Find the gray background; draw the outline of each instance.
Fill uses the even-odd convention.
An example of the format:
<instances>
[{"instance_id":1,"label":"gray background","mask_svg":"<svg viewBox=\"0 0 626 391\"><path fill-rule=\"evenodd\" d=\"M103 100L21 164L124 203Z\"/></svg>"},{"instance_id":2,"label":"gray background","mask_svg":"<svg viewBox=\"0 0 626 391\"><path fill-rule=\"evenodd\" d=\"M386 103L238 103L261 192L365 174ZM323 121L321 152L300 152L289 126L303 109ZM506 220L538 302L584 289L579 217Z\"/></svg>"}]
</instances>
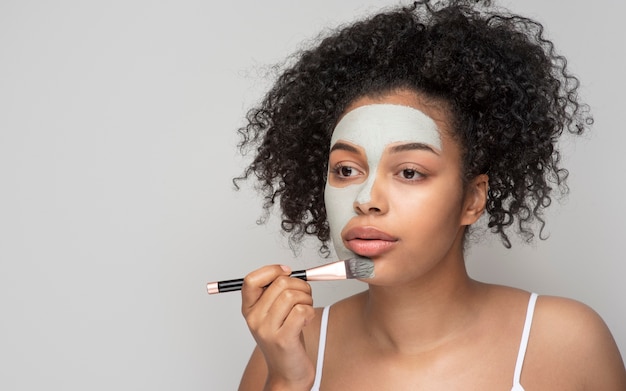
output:
<instances>
[{"instance_id":1,"label":"gray background","mask_svg":"<svg viewBox=\"0 0 626 391\"><path fill-rule=\"evenodd\" d=\"M254 344L239 313L239 294L206 295L206 281L237 277L266 263L286 263L303 268L322 262L312 241L296 256L290 251L274 217L265 227L254 224L261 213L259 198L250 186L236 193L230 183L247 161L236 154L237 132L244 114L269 84L263 72L326 27L349 21L390 2L370 0L264 1L215 2L186 0L168 1L2 1L0 7L0 390L233 390ZM563 142L572 193L563 203L555 203L548 217L550 240L530 246L516 244L510 252L488 237L468 252L468 265L474 278L582 300L597 310L610 326L622 352L626 352L624 229L626 218L623 150L626 140L623 124L626 58L621 3L614 0L553 2L530 0L515 3L513 9L545 22L547 34L569 58L571 70L582 79L581 93L593 107L596 123L593 133L577 140L567 139ZM365 287L357 282L315 283L315 301L321 306Z\"/></svg>"}]
</instances>

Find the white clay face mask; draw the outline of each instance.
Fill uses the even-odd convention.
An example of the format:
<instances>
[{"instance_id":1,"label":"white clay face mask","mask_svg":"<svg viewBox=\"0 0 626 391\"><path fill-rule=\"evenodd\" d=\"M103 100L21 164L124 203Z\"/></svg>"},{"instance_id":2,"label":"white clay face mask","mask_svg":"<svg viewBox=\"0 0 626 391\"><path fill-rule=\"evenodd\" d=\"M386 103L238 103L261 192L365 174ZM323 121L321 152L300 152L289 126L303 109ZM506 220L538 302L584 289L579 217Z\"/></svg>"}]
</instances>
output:
<instances>
[{"instance_id":1,"label":"white clay face mask","mask_svg":"<svg viewBox=\"0 0 626 391\"><path fill-rule=\"evenodd\" d=\"M355 255L342 244L341 232L351 218L355 217L354 203L364 203L369 201L379 163L385 148L392 143L402 142L426 144L441 152L442 148L440 133L434 121L421 111L411 107L393 104L373 104L359 107L347 113L339 122L334 129L331 139L330 147L334 146L337 141L346 141L362 148L366 154L369 174L364 182L343 187L335 187L326 182L325 193L325 202L332 240L337 256L342 260Z\"/></svg>"}]
</instances>

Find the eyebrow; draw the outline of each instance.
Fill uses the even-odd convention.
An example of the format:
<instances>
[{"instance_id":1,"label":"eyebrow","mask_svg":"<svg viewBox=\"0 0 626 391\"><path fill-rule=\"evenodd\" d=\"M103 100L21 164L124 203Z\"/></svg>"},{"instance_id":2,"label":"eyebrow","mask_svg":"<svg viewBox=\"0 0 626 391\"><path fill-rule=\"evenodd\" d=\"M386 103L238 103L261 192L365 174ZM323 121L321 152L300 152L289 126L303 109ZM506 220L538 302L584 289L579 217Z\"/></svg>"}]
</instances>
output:
<instances>
[{"instance_id":1,"label":"eyebrow","mask_svg":"<svg viewBox=\"0 0 626 391\"><path fill-rule=\"evenodd\" d=\"M394 153L405 152L403 151L421 150L428 151L437 155L441 154L439 152L428 144L415 142L392 146L390 152ZM339 141L331 147L330 153L336 150L342 150L354 153L359 153L360 151L355 147L349 144Z\"/></svg>"},{"instance_id":2,"label":"eyebrow","mask_svg":"<svg viewBox=\"0 0 626 391\"><path fill-rule=\"evenodd\" d=\"M437 155L441 154L431 146L425 143L413 142L414 143L409 143L398 145L391 147L390 152L397 153L405 151L418 150L422 150L429 151Z\"/></svg>"},{"instance_id":3,"label":"eyebrow","mask_svg":"<svg viewBox=\"0 0 626 391\"><path fill-rule=\"evenodd\" d=\"M354 153L359 153L359 150L355 147L351 145L341 142L336 142L332 147L330 151L331 152L335 151L336 150L342 150Z\"/></svg>"}]
</instances>

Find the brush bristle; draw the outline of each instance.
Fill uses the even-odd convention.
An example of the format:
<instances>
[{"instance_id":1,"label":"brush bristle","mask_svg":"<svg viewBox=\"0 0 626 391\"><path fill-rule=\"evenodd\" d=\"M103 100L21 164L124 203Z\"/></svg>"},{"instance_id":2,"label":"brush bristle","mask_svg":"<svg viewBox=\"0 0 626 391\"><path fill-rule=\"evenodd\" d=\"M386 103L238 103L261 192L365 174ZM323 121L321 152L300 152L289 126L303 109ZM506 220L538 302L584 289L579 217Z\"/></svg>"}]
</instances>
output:
<instances>
[{"instance_id":1,"label":"brush bristle","mask_svg":"<svg viewBox=\"0 0 626 391\"><path fill-rule=\"evenodd\" d=\"M363 257L357 257L346 260L346 278L351 279L360 278L358 279L366 278L370 278L374 277L374 263L371 259Z\"/></svg>"}]
</instances>

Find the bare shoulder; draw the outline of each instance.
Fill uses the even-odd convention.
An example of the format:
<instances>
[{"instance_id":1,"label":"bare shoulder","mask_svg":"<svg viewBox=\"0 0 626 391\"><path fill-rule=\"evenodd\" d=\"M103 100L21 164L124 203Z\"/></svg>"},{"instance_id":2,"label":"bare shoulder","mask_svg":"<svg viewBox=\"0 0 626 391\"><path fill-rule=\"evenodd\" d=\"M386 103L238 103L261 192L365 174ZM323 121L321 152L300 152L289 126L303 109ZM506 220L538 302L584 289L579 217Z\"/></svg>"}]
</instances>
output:
<instances>
[{"instance_id":1,"label":"bare shoulder","mask_svg":"<svg viewBox=\"0 0 626 391\"><path fill-rule=\"evenodd\" d=\"M525 366L529 373L537 373L537 379L548 378L570 379L572 389L595 390L626 390L626 372L623 361L611 332L599 314L586 304L570 299L551 296L539 296L535 310Z\"/></svg>"},{"instance_id":2,"label":"bare shoulder","mask_svg":"<svg viewBox=\"0 0 626 391\"><path fill-rule=\"evenodd\" d=\"M538 296L534 319L533 332L540 336L549 337L556 344L567 344L573 352L580 351L586 353L601 353L603 349L607 349L615 346L615 342L606 324L597 312L587 305L578 301L566 298L553 296Z\"/></svg>"},{"instance_id":3,"label":"bare shoulder","mask_svg":"<svg viewBox=\"0 0 626 391\"><path fill-rule=\"evenodd\" d=\"M332 309L329 313L329 324L339 319L339 322L342 323L354 316L354 312L358 310L364 299L366 293L362 292L342 299L332 304ZM303 329L303 335L305 347L313 363L316 363L318 351L320 334L324 307L315 307L315 319ZM337 328L334 325L333 329Z\"/></svg>"}]
</instances>

